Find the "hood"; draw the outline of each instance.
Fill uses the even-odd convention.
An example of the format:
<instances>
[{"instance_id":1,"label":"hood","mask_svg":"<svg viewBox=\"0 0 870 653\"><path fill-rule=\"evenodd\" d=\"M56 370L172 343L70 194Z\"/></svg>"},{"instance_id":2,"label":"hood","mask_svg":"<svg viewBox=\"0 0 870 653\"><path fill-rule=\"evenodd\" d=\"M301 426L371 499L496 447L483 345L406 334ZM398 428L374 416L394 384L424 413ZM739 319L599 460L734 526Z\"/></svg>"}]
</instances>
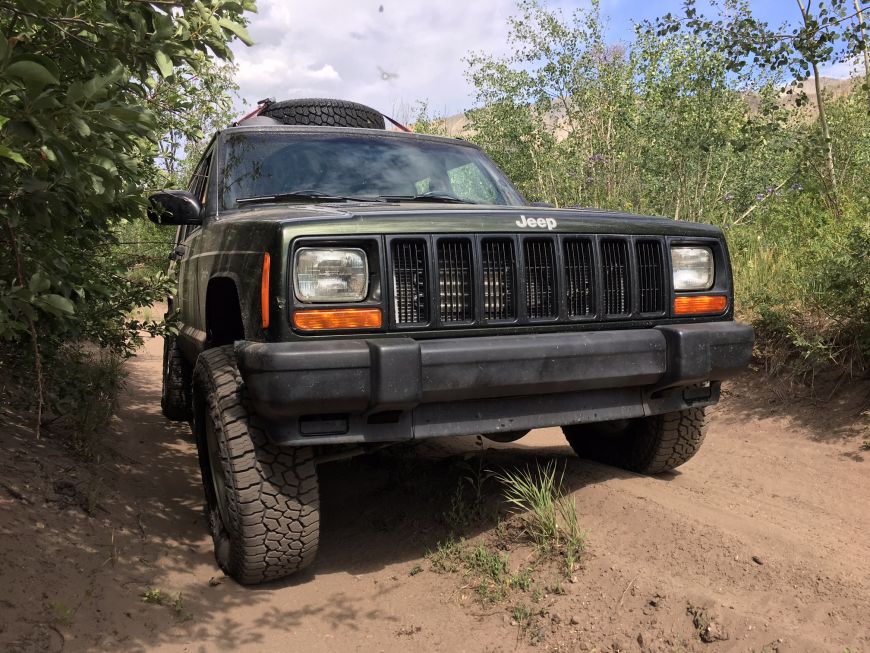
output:
<instances>
[{"instance_id":1,"label":"hood","mask_svg":"<svg viewBox=\"0 0 870 653\"><path fill-rule=\"evenodd\" d=\"M279 222L298 234L316 235L333 233L352 234L411 233L584 233L647 235L716 236L722 232L714 226L659 217L642 216L598 209L566 209L469 205L413 203L358 203L293 205L279 204L251 207L227 215L221 220Z\"/></svg>"}]
</instances>

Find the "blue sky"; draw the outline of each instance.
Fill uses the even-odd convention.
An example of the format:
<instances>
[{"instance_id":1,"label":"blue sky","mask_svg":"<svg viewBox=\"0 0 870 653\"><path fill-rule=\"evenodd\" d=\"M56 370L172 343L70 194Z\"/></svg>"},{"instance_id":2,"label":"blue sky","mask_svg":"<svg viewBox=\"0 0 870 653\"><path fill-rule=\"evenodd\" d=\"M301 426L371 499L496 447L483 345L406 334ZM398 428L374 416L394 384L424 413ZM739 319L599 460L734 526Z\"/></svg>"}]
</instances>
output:
<instances>
[{"instance_id":1,"label":"blue sky","mask_svg":"<svg viewBox=\"0 0 870 653\"><path fill-rule=\"evenodd\" d=\"M663 16L669 12L677 15L681 12L682 0L602 0L602 11L611 18L609 27L610 35L617 40L630 38L632 31L631 22ZM753 13L756 17L767 22L772 26L777 26L786 21L795 22L800 16L796 0L755 0L750 2ZM550 4L568 9L578 6L578 2L556 2ZM709 4L699 0L699 8L709 7Z\"/></svg>"},{"instance_id":2,"label":"blue sky","mask_svg":"<svg viewBox=\"0 0 870 653\"><path fill-rule=\"evenodd\" d=\"M507 54L507 18L517 12L515 0L323 0L258 0L259 13L251 16L249 30L256 44L250 48L237 44L233 47L240 70L237 79L245 108L264 97L283 99L306 97L328 97L361 101L402 120L408 119L416 102L425 101L436 115L457 113L473 105L474 92L466 78L463 57L473 50L499 55ZM608 17L608 35L612 42L632 40L632 22L680 11L681 0L602 0L602 13ZM756 15L774 25L799 17L796 0L755 0L750 3ZM569 13L576 7L588 7L588 0L550 0L549 5ZM840 77L848 76L847 67L843 66L822 73Z\"/></svg>"}]
</instances>

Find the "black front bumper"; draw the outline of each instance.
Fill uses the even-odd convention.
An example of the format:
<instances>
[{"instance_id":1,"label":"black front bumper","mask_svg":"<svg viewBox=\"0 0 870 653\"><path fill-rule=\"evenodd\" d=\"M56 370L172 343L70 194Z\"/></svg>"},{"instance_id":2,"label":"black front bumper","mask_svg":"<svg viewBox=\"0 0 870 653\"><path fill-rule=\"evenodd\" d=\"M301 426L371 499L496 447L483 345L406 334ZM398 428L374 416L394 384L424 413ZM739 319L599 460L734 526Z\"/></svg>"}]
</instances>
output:
<instances>
[{"instance_id":1,"label":"black front bumper","mask_svg":"<svg viewBox=\"0 0 870 653\"><path fill-rule=\"evenodd\" d=\"M540 427L638 417L715 403L718 399L718 382L741 370L749 363L754 337L751 326L730 321L666 326L644 329L422 340L405 337L274 343L236 342L236 356L252 409L265 421L270 438L281 444L302 445L396 441L437 436L522 430ZM707 388L685 387L709 381Z\"/></svg>"}]
</instances>

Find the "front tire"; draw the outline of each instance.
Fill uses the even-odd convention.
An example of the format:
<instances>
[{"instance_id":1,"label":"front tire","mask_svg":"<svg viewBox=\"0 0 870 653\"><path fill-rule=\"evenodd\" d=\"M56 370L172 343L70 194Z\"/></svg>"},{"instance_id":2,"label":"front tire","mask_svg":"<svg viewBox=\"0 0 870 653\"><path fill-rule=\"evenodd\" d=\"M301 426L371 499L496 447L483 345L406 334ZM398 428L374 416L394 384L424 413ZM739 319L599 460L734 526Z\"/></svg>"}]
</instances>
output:
<instances>
[{"instance_id":1,"label":"front tire","mask_svg":"<svg viewBox=\"0 0 870 653\"><path fill-rule=\"evenodd\" d=\"M570 445L578 456L601 462L643 474L657 474L669 471L685 463L697 453L706 435L706 416L704 408L691 408L686 410L662 414L619 423L588 424L564 426L563 431Z\"/></svg>"},{"instance_id":2,"label":"front tire","mask_svg":"<svg viewBox=\"0 0 870 653\"><path fill-rule=\"evenodd\" d=\"M229 345L205 351L198 358L194 373L194 427L206 500L206 507L218 565L241 584L256 584L288 576L311 564L316 555L319 535L319 493L314 456L311 448L279 448L272 444L242 402L242 381L235 362L233 347Z\"/></svg>"}]
</instances>

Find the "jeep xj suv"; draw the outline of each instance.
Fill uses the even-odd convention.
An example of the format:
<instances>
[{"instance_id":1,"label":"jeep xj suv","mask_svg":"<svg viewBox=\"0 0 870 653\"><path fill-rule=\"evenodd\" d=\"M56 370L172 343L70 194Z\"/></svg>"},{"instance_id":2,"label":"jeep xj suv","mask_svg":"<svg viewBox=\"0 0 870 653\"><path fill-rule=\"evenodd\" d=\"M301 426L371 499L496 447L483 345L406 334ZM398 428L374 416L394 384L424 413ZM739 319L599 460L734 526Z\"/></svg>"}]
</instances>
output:
<instances>
[{"instance_id":1,"label":"jeep xj suv","mask_svg":"<svg viewBox=\"0 0 870 653\"><path fill-rule=\"evenodd\" d=\"M186 191L163 191L151 197L151 219L179 227L172 257L179 281L169 309L178 316L178 335L165 340L162 408L169 420L192 420L217 562L240 583L259 583L290 574L312 563L318 544L319 506L316 464L390 443L479 433L500 442L516 440L533 428L560 426L577 454L650 475L672 469L692 458L705 438L705 407L719 400L720 381L748 365L754 340L751 327L733 321L732 278L724 235L713 226L589 209L557 209L528 204L480 149L462 140L385 130L382 115L358 104L329 100L298 100L262 105L260 115L215 134Z\"/></svg>"}]
</instances>

